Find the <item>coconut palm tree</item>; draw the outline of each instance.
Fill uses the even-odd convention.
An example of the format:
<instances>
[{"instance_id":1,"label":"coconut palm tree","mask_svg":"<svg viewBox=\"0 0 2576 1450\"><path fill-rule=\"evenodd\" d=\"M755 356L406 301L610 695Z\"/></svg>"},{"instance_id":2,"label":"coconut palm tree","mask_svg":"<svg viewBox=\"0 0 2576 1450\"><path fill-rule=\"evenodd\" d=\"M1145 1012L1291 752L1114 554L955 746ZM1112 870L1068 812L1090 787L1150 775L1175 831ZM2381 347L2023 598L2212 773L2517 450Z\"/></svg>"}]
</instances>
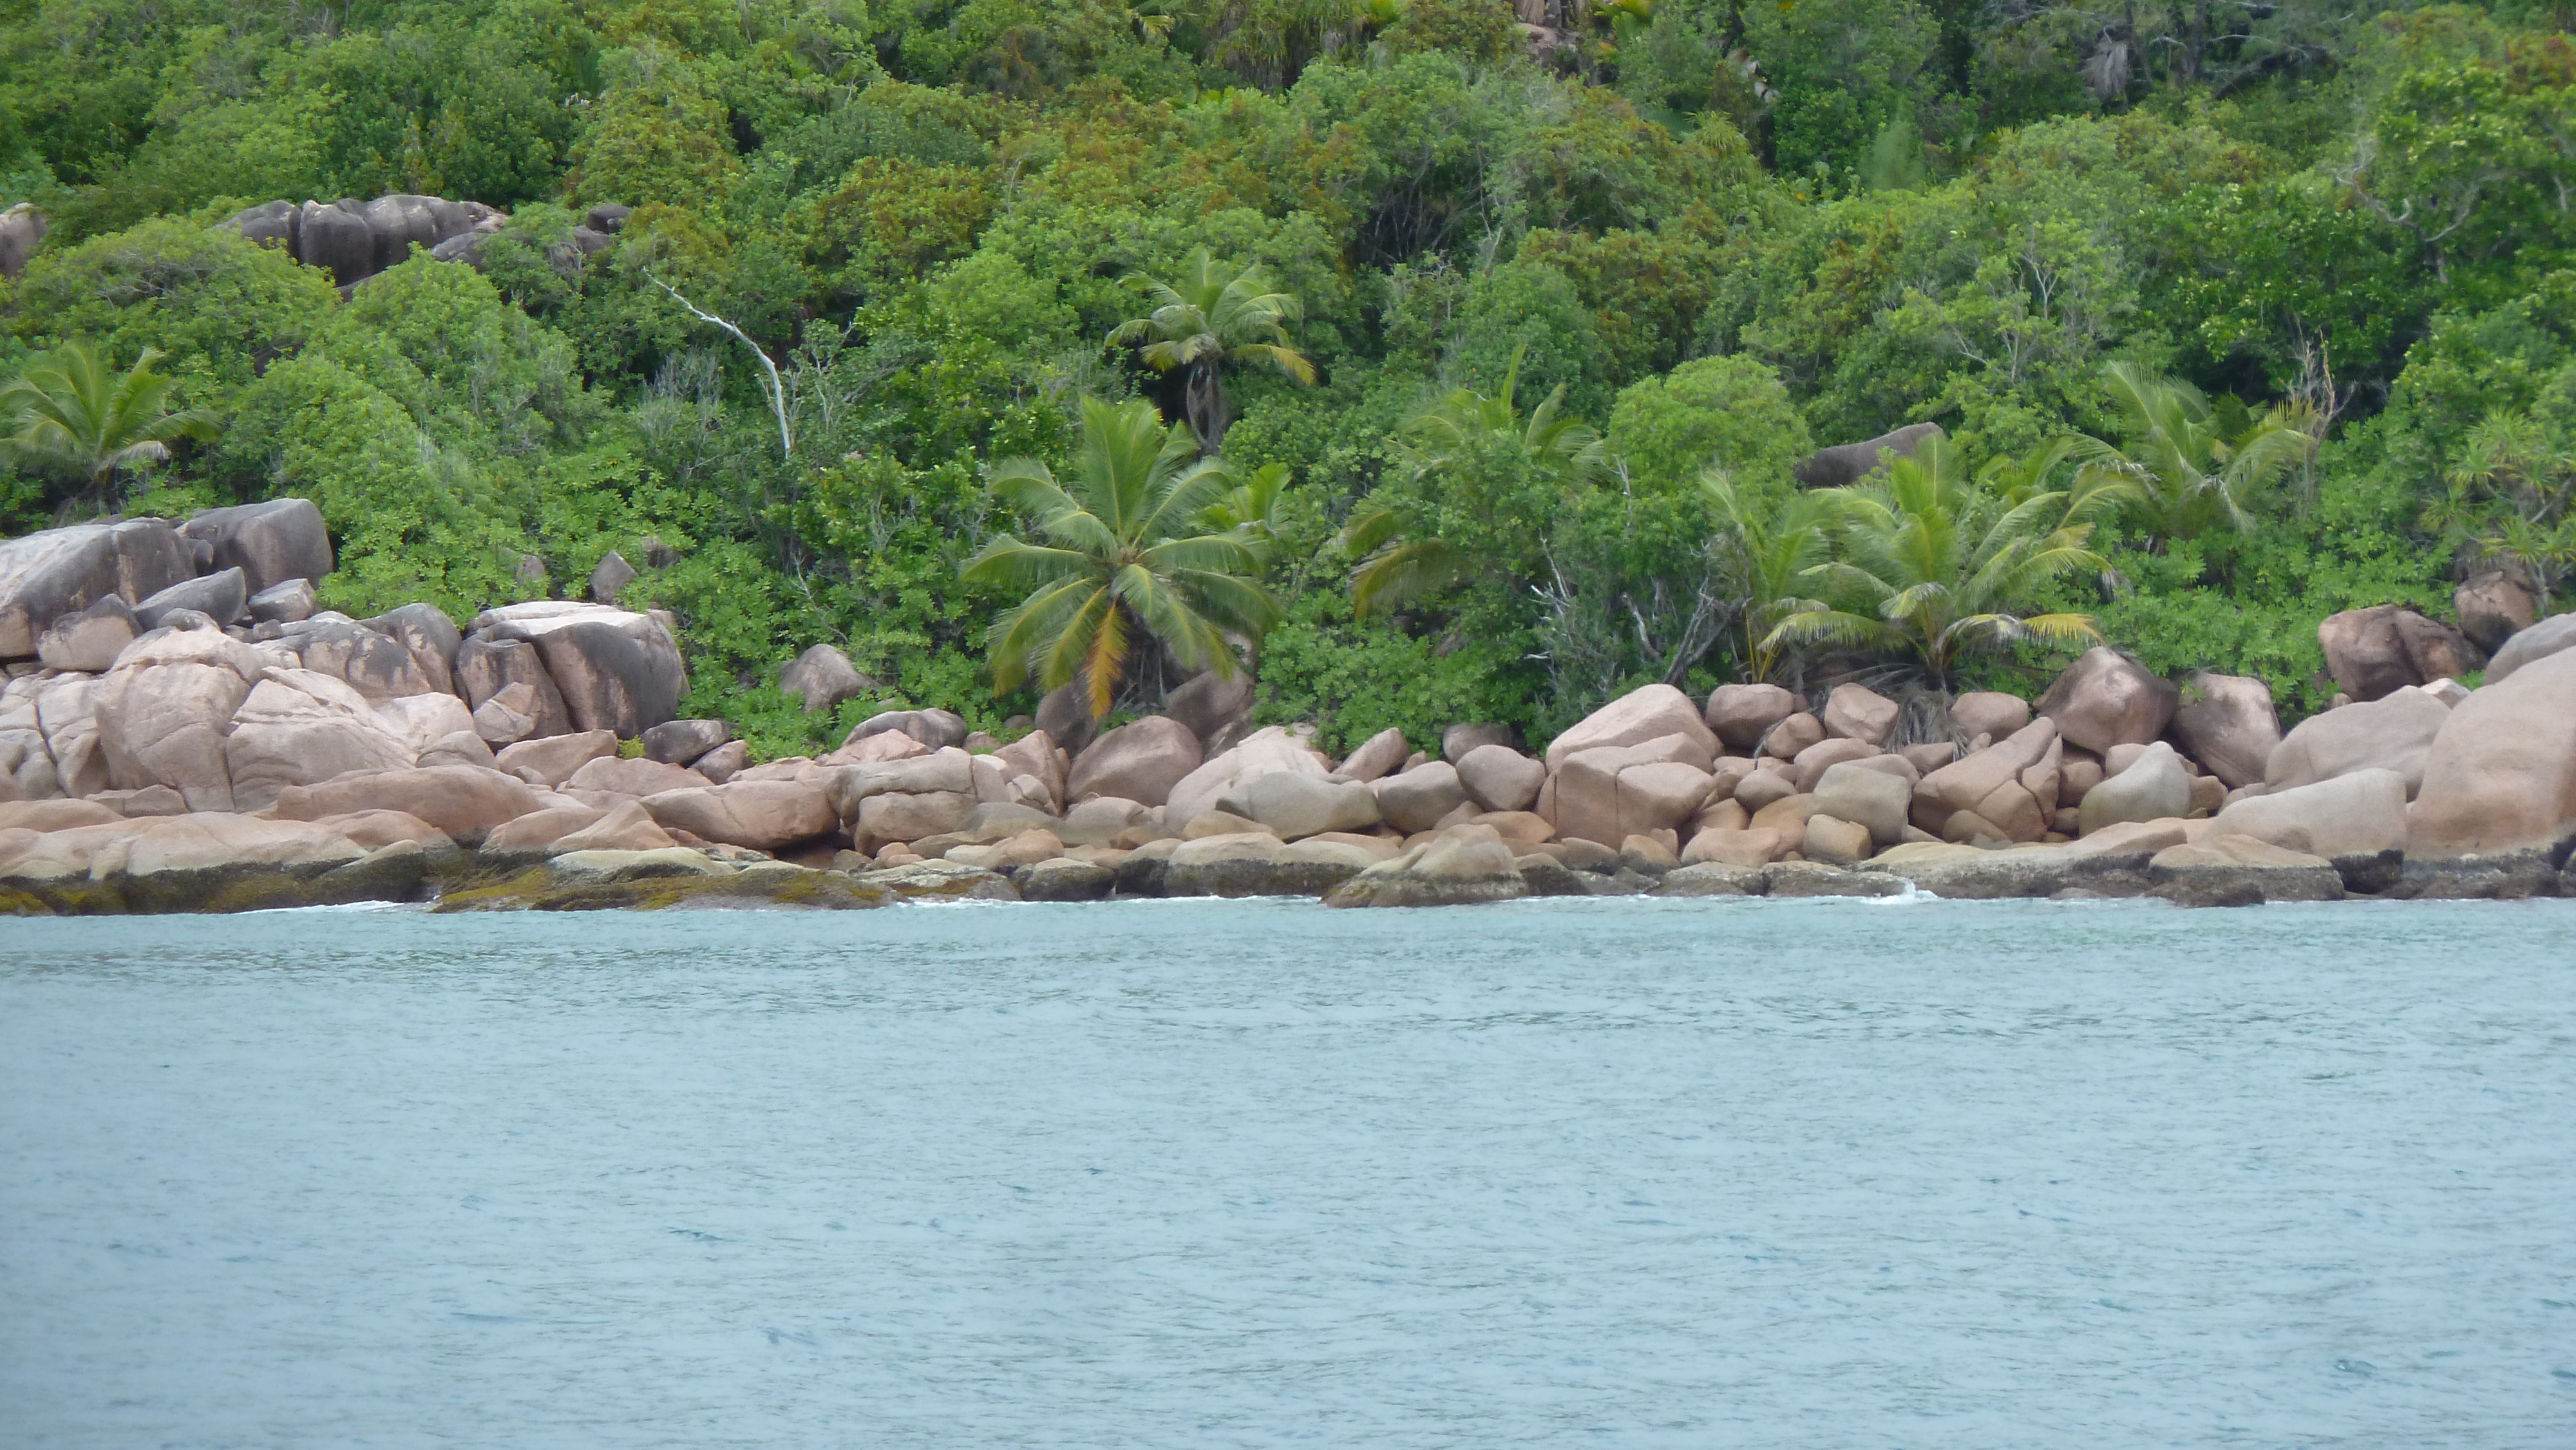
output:
<instances>
[{"instance_id":1,"label":"coconut palm tree","mask_svg":"<svg viewBox=\"0 0 2576 1450\"><path fill-rule=\"evenodd\" d=\"M2190 384L2153 375L2129 362L2114 362L2105 369L2106 386L2127 420L2133 439L2126 469L2136 487L2135 509L2154 542L2191 538L2223 526L2241 533L2252 529L2251 499L2308 459L2317 442L2287 408L2276 407L2258 419L2230 397L2215 407Z\"/></svg>"},{"instance_id":2,"label":"coconut palm tree","mask_svg":"<svg viewBox=\"0 0 2576 1450\"><path fill-rule=\"evenodd\" d=\"M1510 559L1511 540L1542 538L1550 518L1575 490L1598 479L1608 468L1607 446L1594 430L1560 411L1565 390L1561 385L1524 417L1514 400L1522 351L1515 348L1498 392L1490 396L1460 386L1410 416L1399 429L1404 477L1384 502L1375 494L1349 517L1337 541L1344 556L1358 562L1350 581L1354 611L1363 615L1429 596L1463 580L1479 563L1501 567L1533 562Z\"/></svg>"},{"instance_id":3,"label":"coconut palm tree","mask_svg":"<svg viewBox=\"0 0 2576 1450\"><path fill-rule=\"evenodd\" d=\"M1228 365L1272 366L1300 385L1313 384L1317 373L1312 363L1290 345L1285 325L1298 319L1302 308L1294 295L1269 290L1258 267L1233 268L1217 262L1203 246L1185 258L1176 284L1135 273L1129 280L1154 306L1147 316L1126 321L1108 335L1109 346L1139 345L1140 359L1159 372L1183 371L1186 416L1204 451L1214 453L1230 423L1222 373Z\"/></svg>"},{"instance_id":4,"label":"coconut palm tree","mask_svg":"<svg viewBox=\"0 0 2576 1450\"><path fill-rule=\"evenodd\" d=\"M1032 676L1050 691L1080 678L1095 720L1113 705L1139 634L1157 637L1185 669L1211 668L1230 680L1238 666L1228 632L1257 640L1276 619L1277 604L1253 578L1267 554L1267 528L1245 522L1207 533L1203 515L1224 504L1239 482L1219 459L1203 458L1187 427L1166 427L1154 406L1141 400L1120 404L1084 399L1082 438L1065 481L1036 459L1014 458L995 464L989 476L993 493L1031 519L1044 544L998 535L962 567L966 580L1031 590L1023 601L996 617L988 636L998 692L1016 690Z\"/></svg>"},{"instance_id":5,"label":"coconut palm tree","mask_svg":"<svg viewBox=\"0 0 2576 1450\"><path fill-rule=\"evenodd\" d=\"M1805 573L1825 559L1831 504L1819 494L1804 491L1767 499L1743 487L1724 469L1710 468L1699 480L1716 514L1719 526L1711 544L1735 600L1744 635L1744 660L1749 682L1768 681L1780 663L1787 641L1774 636L1781 623L1799 605Z\"/></svg>"},{"instance_id":6,"label":"coconut palm tree","mask_svg":"<svg viewBox=\"0 0 2576 1450\"><path fill-rule=\"evenodd\" d=\"M1819 597L1789 601L1768 643L1826 642L1913 654L1932 681L1947 686L1954 664L1965 655L2030 639L2064 646L2100 640L2092 618L2076 614L2024 615L2018 611L2050 581L2075 570L2108 567L2086 544L2093 525L2066 521L2067 496L2061 491L2036 492L2016 503L1993 497L1970 480L1962 457L1947 439L1933 439L1876 479L1846 488L1818 491L1835 515L1833 560L1801 571L1856 606L1844 609Z\"/></svg>"},{"instance_id":7,"label":"coconut palm tree","mask_svg":"<svg viewBox=\"0 0 2576 1450\"><path fill-rule=\"evenodd\" d=\"M114 501L117 472L145 462L167 460L171 442L179 438L210 439L217 430L212 414L198 409L171 410L165 405L176 380L153 370L163 353L147 347L132 368L120 374L108 367L88 344L74 341L30 362L18 377L0 389L1 449L14 460L63 468L83 476L91 501L103 507Z\"/></svg>"}]
</instances>

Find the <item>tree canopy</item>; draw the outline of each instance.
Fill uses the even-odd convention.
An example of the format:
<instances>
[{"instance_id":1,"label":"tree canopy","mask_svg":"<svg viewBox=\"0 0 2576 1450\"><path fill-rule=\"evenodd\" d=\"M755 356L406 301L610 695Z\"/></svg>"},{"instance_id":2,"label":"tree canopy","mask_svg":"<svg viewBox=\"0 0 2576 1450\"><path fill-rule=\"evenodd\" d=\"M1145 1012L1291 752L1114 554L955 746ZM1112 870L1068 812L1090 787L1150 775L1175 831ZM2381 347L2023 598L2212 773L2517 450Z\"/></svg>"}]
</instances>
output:
<instances>
[{"instance_id":1,"label":"tree canopy","mask_svg":"<svg viewBox=\"0 0 2576 1450\"><path fill-rule=\"evenodd\" d=\"M1050 679L1019 574L965 565L1002 537L1056 549L1038 479L1083 498L1095 414L1189 426L1236 502L1163 538L1240 538L1225 573L1277 605L1257 658L1262 720L1315 719L1329 745L1396 724L1426 743L1447 719L1504 719L1541 740L1621 689L1912 662L1953 684L2032 689L2075 638L2031 629L1830 640L1783 635L1766 578L1834 565L1790 595L1884 627L1888 528L1814 516L1791 471L1811 449L1937 422L1960 493L1878 503L1888 522L1945 514L1967 561L2043 494L2033 556L2101 561L2034 573L1958 617L2081 617L2153 667L2260 674L2294 717L2327 701L2314 623L2332 610L2395 601L2445 615L2464 571L2510 564L2567 604L2576 419L2576 55L2566 10L2520 4L2133 10L1809 0L1790 7L1679 0L1517 8L1507 0L468 0L339 6L62 0L0 15L0 205L33 202L52 228L0 299L0 380L87 347L107 377L150 363L168 409L214 428L145 470L96 476L25 452L0 463L0 533L113 508L168 512L300 492L316 498L341 548L325 603L357 612L424 597L458 613L574 587L610 549L646 566L626 597L681 619L696 711L734 719L762 750L806 749L879 707L941 705L998 730ZM476 200L509 213L469 266L412 253L353 289L219 224L244 206L397 192ZM771 685L778 664L818 640L839 643L883 689L813 720ZM1177 671L1220 659L1196 628L1135 613L1130 647ZM604 240L584 219L609 202L633 209Z\"/></svg>"}]
</instances>

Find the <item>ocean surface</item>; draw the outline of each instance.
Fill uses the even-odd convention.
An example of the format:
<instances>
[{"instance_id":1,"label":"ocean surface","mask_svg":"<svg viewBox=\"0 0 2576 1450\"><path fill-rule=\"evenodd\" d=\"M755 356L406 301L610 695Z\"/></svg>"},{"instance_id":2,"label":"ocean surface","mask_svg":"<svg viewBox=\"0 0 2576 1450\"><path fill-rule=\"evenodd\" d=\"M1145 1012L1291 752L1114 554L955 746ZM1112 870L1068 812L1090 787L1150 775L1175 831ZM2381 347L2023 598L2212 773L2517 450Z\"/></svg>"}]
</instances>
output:
<instances>
[{"instance_id":1,"label":"ocean surface","mask_svg":"<svg viewBox=\"0 0 2576 1450\"><path fill-rule=\"evenodd\" d=\"M2576 1447L2576 902L2345 905L2189 912L2148 903L1609 901L1350 913L1282 901L918 907L873 912L454 917L347 909L212 918L0 921L0 1447L34 1447L689 1447L1834 1447Z\"/></svg>"}]
</instances>

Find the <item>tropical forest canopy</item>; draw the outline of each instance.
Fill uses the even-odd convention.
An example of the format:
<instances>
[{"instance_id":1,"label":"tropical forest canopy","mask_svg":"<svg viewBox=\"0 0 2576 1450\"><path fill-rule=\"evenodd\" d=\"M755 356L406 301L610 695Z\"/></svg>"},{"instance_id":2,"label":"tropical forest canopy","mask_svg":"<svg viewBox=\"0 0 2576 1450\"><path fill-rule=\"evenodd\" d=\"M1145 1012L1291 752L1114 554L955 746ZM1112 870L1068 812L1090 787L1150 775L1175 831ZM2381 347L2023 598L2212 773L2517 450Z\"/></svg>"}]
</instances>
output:
<instances>
[{"instance_id":1,"label":"tropical forest canopy","mask_svg":"<svg viewBox=\"0 0 2576 1450\"><path fill-rule=\"evenodd\" d=\"M995 725L1095 650L1124 650L1118 710L1257 633L1264 719L1316 718L1334 743L1468 718L1513 721L1541 739L1624 688L1867 667L1892 680L2029 689L2093 631L2155 667L2261 674L2293 714L2325 703L2315 623L2330 611L2396 600L2446 617L2456 579L2504 566L2554 592L2576 550L2565 510L2576 454L2576 12L2535 2L2386 11L2319 0L2151 7L1987 0L441 0L10 0L0 17L0 200L42 207L52 230L0 301L0 378L87 350L108 370L160 353L169 457L102 472L22 449L0 475L0 531L297 494L319 503L342 547L324 602L360 614L419 597L458 613L581 588L610 549L643 568L623 598L682 619L697 712L726 715L774 751L827 737L775 688L777 665L813 642L837 643L884 688L842 709L942 705ZM418 255L354 289L214 225L250 204L395 193L477 200L511 213L474 268ZM1826 498L1792 480L1807 453L1926 420L1948 435L1889 477ZM635 208L605 251L563 245L590 205ZM1069 613L1120 576L1141 580L1105 636ZM1190 518L1083 524L1120 498L1185 501Z\"/></svg>"}]
</instances>

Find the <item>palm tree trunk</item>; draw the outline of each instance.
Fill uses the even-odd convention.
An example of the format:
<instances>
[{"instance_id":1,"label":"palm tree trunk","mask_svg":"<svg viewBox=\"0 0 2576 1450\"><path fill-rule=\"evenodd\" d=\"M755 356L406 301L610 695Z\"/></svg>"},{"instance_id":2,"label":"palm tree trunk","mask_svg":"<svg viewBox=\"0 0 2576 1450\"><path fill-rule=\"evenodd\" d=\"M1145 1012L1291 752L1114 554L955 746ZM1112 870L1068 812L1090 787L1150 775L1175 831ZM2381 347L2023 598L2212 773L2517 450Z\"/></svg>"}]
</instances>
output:
<instances>
[{"instance_id":1,"label":"palm tree trunk","mask_svg":"<svg viewBox=\"0 0 2576 1450\"><path fill-rule=\"evenodd\" d=\"M1189 421L1204 453L1212 455L1218 451L1229 422L1220 371L1216 363L1200 362L1191 365L1185 392L1185 405Z\"/></svg>"}]
</instances>

